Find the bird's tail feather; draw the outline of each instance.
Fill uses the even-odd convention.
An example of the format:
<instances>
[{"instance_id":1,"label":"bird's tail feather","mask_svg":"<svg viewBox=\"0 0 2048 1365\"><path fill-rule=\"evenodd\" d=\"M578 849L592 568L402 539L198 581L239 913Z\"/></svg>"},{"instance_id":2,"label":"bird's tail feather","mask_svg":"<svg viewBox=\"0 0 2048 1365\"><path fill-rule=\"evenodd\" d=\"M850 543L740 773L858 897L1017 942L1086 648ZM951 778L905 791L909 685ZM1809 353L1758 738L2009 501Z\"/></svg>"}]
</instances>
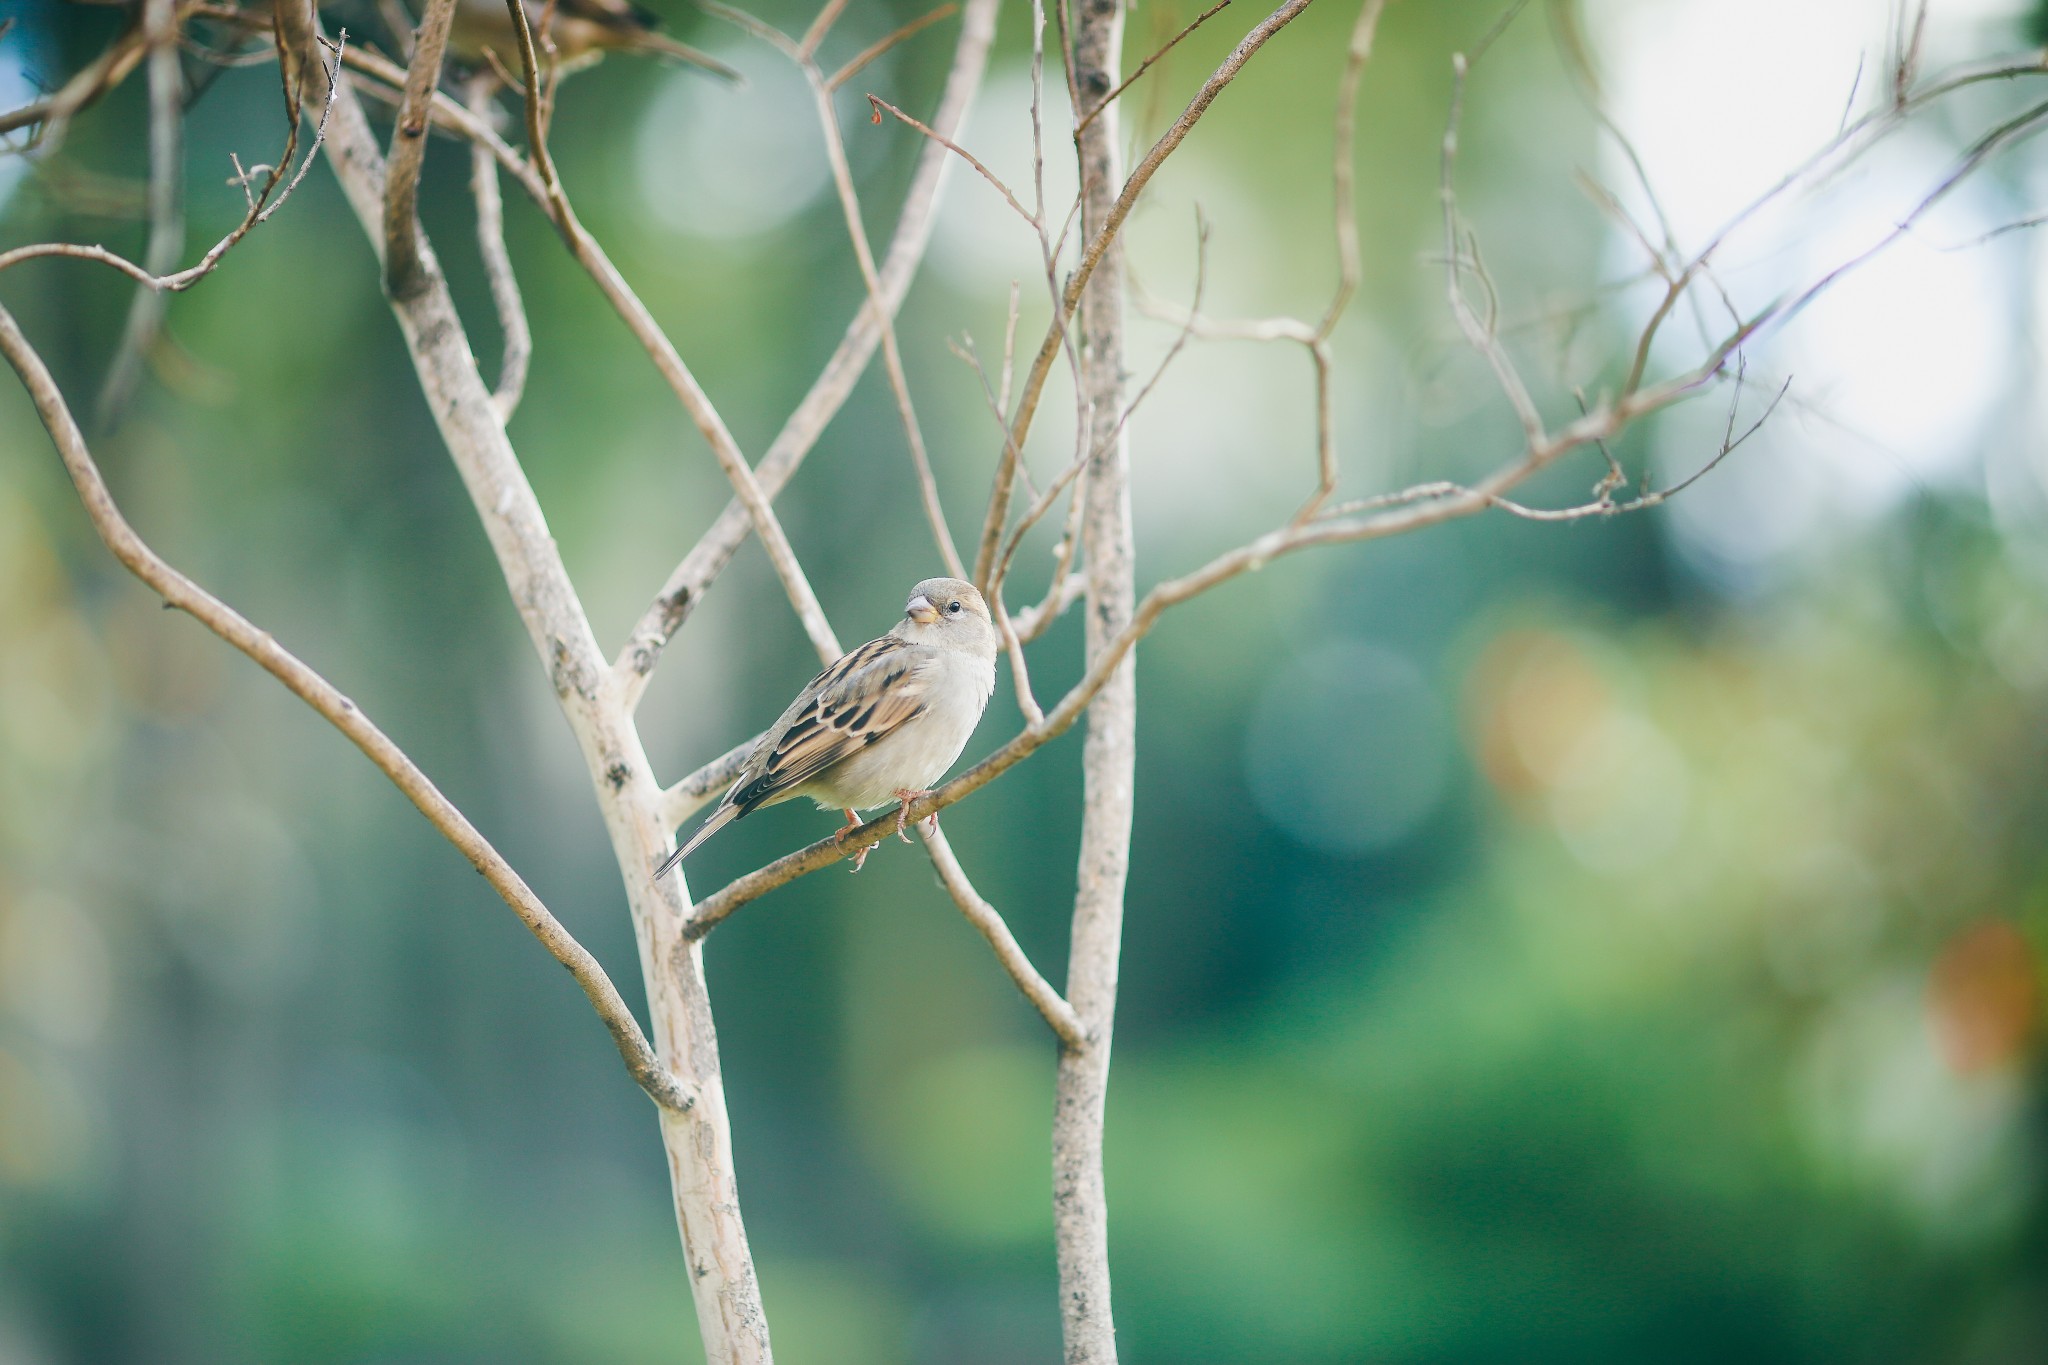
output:
<instances>
[{"instance_id":1,"label":"bird's tail feather","mask_svg":"<svg viewBox=\"0 0 2048 1365\"><path fill-rule=\"evenodd\" d=\"M736 806L722 805L704 823L685 844L672 854L658 867L653 875L656 880L665 875L712 834L736 818L740 813Z\"/></svg>"}]
</instances>

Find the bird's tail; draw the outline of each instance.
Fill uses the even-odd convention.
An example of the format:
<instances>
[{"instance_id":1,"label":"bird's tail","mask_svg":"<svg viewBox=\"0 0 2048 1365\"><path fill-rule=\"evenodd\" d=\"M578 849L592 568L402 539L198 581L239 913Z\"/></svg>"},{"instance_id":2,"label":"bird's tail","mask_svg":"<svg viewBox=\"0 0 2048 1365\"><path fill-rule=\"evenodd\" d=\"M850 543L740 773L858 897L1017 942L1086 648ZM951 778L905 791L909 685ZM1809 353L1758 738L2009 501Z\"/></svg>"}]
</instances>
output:
<instances>
[{"instance_id":1,"label":"bird's tail","mask_svg":"<svg viewBox=\"0 0 2048 1365\"><path fill-rule=\"evenodd\" d=\"M710 55L659 32L648 30L637 30L632 33L629 45L635 49L655 53L691 64L735 83L743 83L743 78L738 71Z\"/></svg>"},{"instance_id":2,"label":"bird's tail","mask_svg":"<svg viewBox=\"0 0 2048 1365\"><path fill-rule=\"evenodd\" d=\"M731 805L721 805L700 827L685 844L672 854L658 867L653 875L656 880L665 875L712 834L740 815L738 807Z\"/></svg>"}]
</instances>

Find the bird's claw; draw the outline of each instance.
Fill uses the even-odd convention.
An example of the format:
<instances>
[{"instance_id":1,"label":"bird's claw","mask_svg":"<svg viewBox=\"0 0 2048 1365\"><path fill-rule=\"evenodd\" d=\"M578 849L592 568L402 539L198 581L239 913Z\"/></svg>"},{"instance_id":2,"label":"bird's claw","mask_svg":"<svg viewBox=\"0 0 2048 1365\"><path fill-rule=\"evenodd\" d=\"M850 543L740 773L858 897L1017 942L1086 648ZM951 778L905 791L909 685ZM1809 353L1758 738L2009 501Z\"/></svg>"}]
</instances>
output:
<instances>
[{"instance_id":1,"label":"bird's claw","mask_svg":"<svg viewBox=\"0 0 2048 1365\"><path fill-rule=\"evenodd\" d=\"M898 789L893 793L899 800L899 808L896 814L895 827L896 836L906 844L912 843L905 829L908 809L913 802L934 794L928 789ZM936 811L919 822L928 834L936 831Z\"/></svg>"},{"instance_id":2,"label":"bird's claw","mask_svg":"<svg viewBox=\"0 0 2048 1365\"><path fill-rule=\"evenodd\" d=\"M845 809L846 822L834 835L835 842L843 843L862 823L859 813L851 809ZM862 847L856 852L853 862L852 871L856 873L860 870L866 858L876 845L871 843Z\"/></svg>"}]
</instances>

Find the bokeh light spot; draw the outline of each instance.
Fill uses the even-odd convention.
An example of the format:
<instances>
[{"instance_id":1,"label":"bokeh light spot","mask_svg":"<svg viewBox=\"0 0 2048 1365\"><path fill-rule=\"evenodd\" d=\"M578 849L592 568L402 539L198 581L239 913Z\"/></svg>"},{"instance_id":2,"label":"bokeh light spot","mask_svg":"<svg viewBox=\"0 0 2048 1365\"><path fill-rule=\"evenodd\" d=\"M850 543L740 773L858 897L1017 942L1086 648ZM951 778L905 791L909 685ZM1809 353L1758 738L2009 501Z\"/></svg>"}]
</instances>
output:
<instances>
[{"instance_id":1,"label":"bokeh light spot","mask_svg":"<svg viewBox=\"0 0 2048 1365\"><path fill-rule=\"evenodd\" d=\"M1488 644L1468 677L1476 752L1483 770L1495 788L1510 797L1533 795L1554 785L1573 746L1603 717L1611 704L1610 687L1579 643L1569 636L1555 631L1525 629L1506 631Z\"/></svg>"},{"instance_id":2,"label":"bokeh light spot","mask_svg":"<svg viewBox=\"0 0 2048 1365\"><path fill-rule=\"evenodd\" d=\"M1321 646L1279 671L1260 698L1247 734L1246 772L1254 798L1265 818L1297 841L1328 852L1355 855L1390 848L1415 833L1444 797L1450 774L1450 732L1444 709L1412 662L1385 650L1349 640Z\"/></svg>"},{"instance_id":3,"label":"bokeh light spot","mask_svg":"<svg viewBox=\"0 0 2048 1365\"><path fill-rule=\"evenodd\" d=\"M106 938L94 920L79 907L49 894L33 894L10 906L0 905L0 1003L13 1015L56 1043L78 1046L89 1043L98 1036L108 1017L112 993L110 958Z\"/></svg>"},{"instance_id":4,"label":"bokeh light spot","mask_svg":"<svg viewBox=\"0 0 2048 1365\"><path fill-rule=\"evenodd\" d=\"M1945 1058L1955 1070L1967 1074L2011 1063L2022 1055L2035 1030L2040 1002L2038 966L2031 944L2014 924L2004 919L1986 919L1951 937L1937 957L1930 982L1929 1005Z\"/></svg>"},{"instance_id":5,"label":"bokeh light spot","mask_svg":"<svg viewBox=\"0 0 2048 1365\"><path fill-rule=\"evenodd\" d=\"M712 48L713 55L745 73L747 85L736 89L689 70L675 70L644 113L636 146L639 190L652 215L671 229L697 237L735 239L766 233L792 220L824 190L829 178L809 93L796 70L760 44Z\"/></svg>"}]
</instances>

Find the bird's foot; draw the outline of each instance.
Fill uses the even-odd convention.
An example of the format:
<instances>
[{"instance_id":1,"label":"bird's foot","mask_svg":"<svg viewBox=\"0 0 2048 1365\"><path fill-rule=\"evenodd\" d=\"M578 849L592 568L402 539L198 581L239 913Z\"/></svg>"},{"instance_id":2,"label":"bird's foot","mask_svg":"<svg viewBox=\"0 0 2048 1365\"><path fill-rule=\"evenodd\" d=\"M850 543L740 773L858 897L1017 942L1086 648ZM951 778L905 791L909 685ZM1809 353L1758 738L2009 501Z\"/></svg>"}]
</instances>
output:
<instances>
[{"instance_id":1,"label":"bird's foot","mask_svg":"<svg viewBox=\"0 0 2048 1365\"><path fill-rule=\"evenodd\" d=\"M835 841L842 842L861 825L862 821L857 811L850 809L844 809L848 821L834 834ZM866 858L876 845L868 844L857 851L853 861L852 871L856 873L861 870Z\"/></svg>"},{"instance_id":2,"label":"bird's foot","mask_svg":"<svg viewBox=\"0 0 2048 1365\"><path fill-rule=\"evenodd\" d=\"M911 841L905 830L907 812L909 807L914 801L933 795L932 789L897 789L893 793L900 803L895 822L895 833L900 840L908 845ZM936 813L919 823L925 824L928 830L936 828Z\"/></svg>"}]
</instances>

